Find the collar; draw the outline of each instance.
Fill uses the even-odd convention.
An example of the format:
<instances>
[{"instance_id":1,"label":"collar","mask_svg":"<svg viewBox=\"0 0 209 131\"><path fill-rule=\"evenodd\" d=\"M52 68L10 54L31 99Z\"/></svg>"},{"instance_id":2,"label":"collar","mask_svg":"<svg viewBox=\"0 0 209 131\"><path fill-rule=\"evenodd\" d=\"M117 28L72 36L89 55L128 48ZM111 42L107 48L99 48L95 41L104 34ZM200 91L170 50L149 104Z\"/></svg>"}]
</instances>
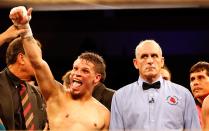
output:
<instances>
[{"instance_id":1,"label":"collar","mask_svg":"<svg viewBox=\"0 0 209 131\"><path fill-rule=\"evenodd\" d=\"M5 70L6 74L13 84L15 88L21 87L20 84L21 83L25 82L21 80L16 76L7 68Z\"/></svg>"}]
</instances>

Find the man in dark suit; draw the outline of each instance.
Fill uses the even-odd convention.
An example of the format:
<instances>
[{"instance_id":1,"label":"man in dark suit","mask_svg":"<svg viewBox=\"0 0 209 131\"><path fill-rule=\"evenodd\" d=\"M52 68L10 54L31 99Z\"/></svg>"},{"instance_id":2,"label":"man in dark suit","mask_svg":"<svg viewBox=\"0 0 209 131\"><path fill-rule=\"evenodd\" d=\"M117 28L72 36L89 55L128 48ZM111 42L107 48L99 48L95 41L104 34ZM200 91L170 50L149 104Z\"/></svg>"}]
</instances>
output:
<instances>
[{"instance_id":1,"label":"man in dark suit","mask_svg":"<svg viewBox=\"0 0 209 131\"><path fill-rule=\"evenodd\" d=\"M10 43L7 49L6 54L6 60L7 66L4 70L0 72L0 105L1 109L0 117L3 123L3 124L7 130L24 130L29 129L36 130L40 130L44 129L47 118L45 107L45 103L40 92L34 87L28 84L27 82L31 81L34 76L34 71L28 59L25 55L21 38L16 38L15 40ZM29 124L27 129L25 125L29 122L25 119L24 115L26 114L23 110L21 96L19 92L21 89L21 83L24 83L26 87L28 93L28 97L31 104L31 108L33 113L33 126L29 127L30 126Z\"/></svg>"},{"instance_id":2,"label":"man in dark suit","mask_svg":"<svg viewBox=\"0 0 209 131\"><path fill-rule=\"evenodd\" d=\"M92 96L95 98L106 107L110 110L111 110L111 103L113 95L115 91L115 90L108 88L101 82L95 86L93 92Z\"/></svg>"}]
</instances>

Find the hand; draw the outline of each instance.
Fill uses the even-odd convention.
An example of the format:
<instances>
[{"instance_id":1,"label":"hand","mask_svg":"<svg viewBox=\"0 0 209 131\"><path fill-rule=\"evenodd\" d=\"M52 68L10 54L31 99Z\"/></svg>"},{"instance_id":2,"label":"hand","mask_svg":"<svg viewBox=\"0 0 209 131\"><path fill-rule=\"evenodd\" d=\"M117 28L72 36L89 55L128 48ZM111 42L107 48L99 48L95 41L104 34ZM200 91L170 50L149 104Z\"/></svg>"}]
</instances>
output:
<instances>
[{"instance_id":1,"label":"hand","mask_svg":"<svg viewBox=\"0 0 209 131\"><path fill-rule=\"evenodd\" d=\"M5 42L9 42L20 35L21 34L26 32L28 30L24 29L18 29L13 25L9 27L6 31L1 34L2 37L4 38Z\"/></svg>"},{"instance_id":2,"label":"hand","mask_svg":"<svg viewBox=\"0 0 209 131\"><path fill-rule=\"evenodd\" d=\"M20 29L27 29L27 31L26 32L21 34L22 39L23 38L32 37L33 35L32 31L30 27L29 22L31 19L32 8L29 8L27 11L26 8L23 6L17 6L19 7L15 7L10 11L10 15L9 16L12 21L17 28Z\"/></svg>"},{"instance_id":3,"label":"hand","mask_svg":"<svg viewBox=\"0 0 209 131\"><path fill-rule=\"evenodd\" d=\"M23 26L29 23L29 22L31 18L32 8L28 8L30 9L26 10L27 9L23 6L17 6L19 7L15 7L10 11L10 15L9 16L12 21L14 24L14 25L20 27L18 26Z\"/></svg>"}]
</instances>

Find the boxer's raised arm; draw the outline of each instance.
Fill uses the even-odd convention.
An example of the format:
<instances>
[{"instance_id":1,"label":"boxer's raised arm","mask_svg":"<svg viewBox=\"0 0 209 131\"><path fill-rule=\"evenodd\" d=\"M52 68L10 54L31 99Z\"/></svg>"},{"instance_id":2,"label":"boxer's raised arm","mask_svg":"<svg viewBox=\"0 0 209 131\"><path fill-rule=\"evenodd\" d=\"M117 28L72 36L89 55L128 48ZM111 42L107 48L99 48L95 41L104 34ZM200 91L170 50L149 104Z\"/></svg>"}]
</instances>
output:
<instances>
[{"instance_id":1,"label":"boxer's raised arm","mask_svg":"<svg viewBox=\"0 0 209 131\"><path fill-rule=\"evenodd\" d=\"M26 55L29 59L29 60L32 65L33 66L37 81L40 88L46 100L47 100L51 97L53 97L58 94L57 93L59 88L56 88L57 84L47 63L42 58L42 54L41 49L39 46L38 41L34 39L32 31L30 27L29 22L31 20L31 16L32 10L30 7L27 11L26 8L24 6L20 6L12 9L10 13L10 17L15 26L20 29L26 29L27 31L26 33L21 35L23 43L23 45Z\"/></svg>"}]
</instances>

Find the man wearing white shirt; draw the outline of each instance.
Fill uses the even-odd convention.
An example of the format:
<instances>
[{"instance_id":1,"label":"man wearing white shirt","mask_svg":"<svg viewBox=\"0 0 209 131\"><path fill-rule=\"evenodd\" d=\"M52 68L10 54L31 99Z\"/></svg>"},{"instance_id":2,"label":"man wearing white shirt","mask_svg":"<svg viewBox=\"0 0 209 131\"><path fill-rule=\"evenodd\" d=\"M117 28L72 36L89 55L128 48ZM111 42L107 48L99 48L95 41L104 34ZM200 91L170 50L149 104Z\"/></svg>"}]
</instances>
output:
<instances>
[{"instance_id":1,"label":"man wearing white shirt","mask_svg":"<svg viewBox=\"0 0 209 131\"><path fill-rule=\"evenodd\" d=\"M111 108L111 114L110 129L111 131L118 130L128 130L159 131L166 130L164 131L173 130L199 130L200 126L197 112L194 100L189 90L181 86L170 81L164 80L161 75L160 71L164 64L164 58L162 55L162 51L158 43L153 40L147 40L140 42L135 51L136 58L133 61L135 68L138 69L140 75L137 81L127 85L116 91L113 97Z\"/></svg>"}]
</instances>

